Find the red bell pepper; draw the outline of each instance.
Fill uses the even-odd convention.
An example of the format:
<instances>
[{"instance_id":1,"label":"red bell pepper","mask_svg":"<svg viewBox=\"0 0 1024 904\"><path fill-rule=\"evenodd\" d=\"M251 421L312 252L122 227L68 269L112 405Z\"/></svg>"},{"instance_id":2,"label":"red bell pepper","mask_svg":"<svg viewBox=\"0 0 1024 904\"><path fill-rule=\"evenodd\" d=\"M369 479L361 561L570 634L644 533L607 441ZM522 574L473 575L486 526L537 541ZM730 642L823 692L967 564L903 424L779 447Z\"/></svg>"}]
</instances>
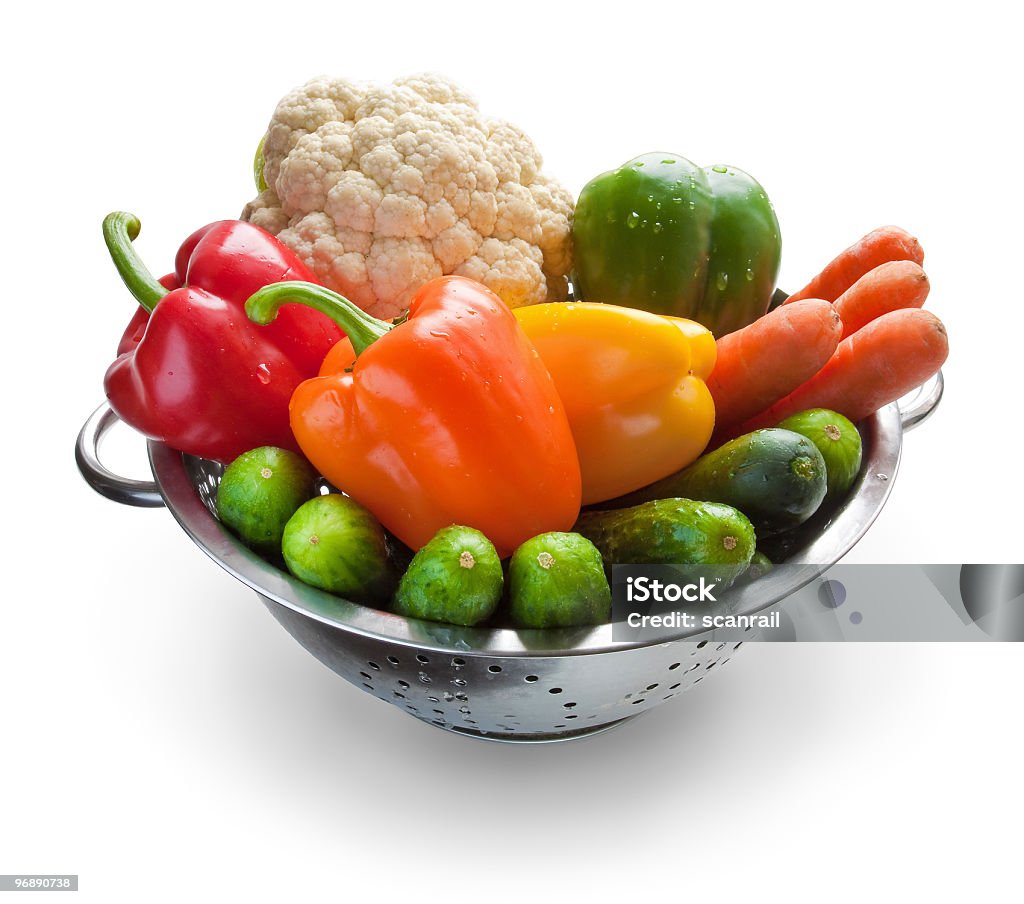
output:
<instances>
[{"instance_id":1,"label":"red bell pepper","mask_svg":"<svg viewBox=\"0 0 1024 904\"><path fill-rule=\"evenodd\" d=\"M217 224L213 223L196 230L182 243L175 257L175 270L159 279L159 283L169 291L180 288L185 282L189 260L198 242ZM150 311L140 304L124 332L117 349L118 356L135 348L141 340L149 320Z\"/></svg>"},{"instance_id":2,"label":"red bell pepper","mask_svg":"<svg viewBox=\"0 0 1024 904\"><path fill-rule=\"evenodd\" d=\"M240 221L219 221L189 236L176 257L175 275L164 278L169 285L182 284L170 290L150 274L131 245L141 226L133 215L117 212L104 219L104 239L120 275L146 313L137 313L121 340L118 357L107 371L104 382L109 403L120 418L143 434L190 454L225 462L250 449L267 444L299 451L289 426L288 403L297 384L315 375L327 351L345 335L329 317L300 305L288 305L273 324L261 327L248 320L243 307L247 298L261 287L283 280L313 280L311 273L291 251L259 227Z\"/></svg>"}]
</instances>

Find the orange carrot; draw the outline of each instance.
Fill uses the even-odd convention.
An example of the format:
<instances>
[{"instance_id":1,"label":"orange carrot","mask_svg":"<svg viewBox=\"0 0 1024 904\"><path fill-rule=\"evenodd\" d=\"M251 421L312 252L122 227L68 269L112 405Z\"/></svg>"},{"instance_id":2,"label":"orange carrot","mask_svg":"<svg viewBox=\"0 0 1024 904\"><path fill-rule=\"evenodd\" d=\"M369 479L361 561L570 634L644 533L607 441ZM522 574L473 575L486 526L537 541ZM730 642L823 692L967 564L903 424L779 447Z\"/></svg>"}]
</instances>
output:
<instances>
[{"instance_id":1,"label":"orange carrot","mask_svg":"<svg viewBox=\"0 0 1024 904\"><path fill-rule=\"evenodd\" d=\"M892 310L922 307L929 292L929 282L924 270L916 262L900 260L881 264L859 279L835 301L835 308L843 322L843 335L844 339L873 320Z\"/></svg>"},{"instance_id":2,"label":"orange carrot","mask_svg":"<svg viewBox=\"0 0 1024 904\"><path fill-rule=\"evenodd\" d=\"M948 337L944 326L935 315L922 309L903 309L886 313L840 343L833 356L821 371L785 398L737 428L737 435L759 428L774 425L793 414L812 408L823 408L839 411L855 423L906 394L935 374L948 355Z\"/></svg>"},{"instance_id":3,"label":"orange carrot","mask_svg":"<svg viewBox=\"0 0 1024 904\"><path fill-rule=\"evenodd\" d=\"M777 308L745 327L717 340L717 359L707 384L715 403L716 430L722 430L763 410L795 389L818 372L834 352L840 340L842 324L834 307L825 300L808 299L799 303Z\"/></svg>"},{"instance_id":4,"label":"orange carrot","mask_svg":"<svg viewBox=\"0 0 1024 904\"><path fill-rule=\"evenodd\" d=\"M786 303L808 298L821 298L833 302L861 277L882 263L897 260L910 260L923 265L924 253L918 240L901 228L894 226L884 226L873 231L842 252L802 289L789 297Z\"/></svg>"}]
</instances>

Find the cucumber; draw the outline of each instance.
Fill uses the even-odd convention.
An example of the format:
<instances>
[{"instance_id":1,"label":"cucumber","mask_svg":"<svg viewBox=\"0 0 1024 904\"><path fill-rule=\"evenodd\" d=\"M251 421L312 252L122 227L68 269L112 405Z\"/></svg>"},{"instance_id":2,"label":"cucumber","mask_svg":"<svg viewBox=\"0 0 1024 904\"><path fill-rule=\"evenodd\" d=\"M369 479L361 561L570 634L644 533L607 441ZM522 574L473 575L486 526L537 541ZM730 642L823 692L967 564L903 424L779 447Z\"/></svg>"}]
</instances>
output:
<instances>
[{"instance_id":1,"label":"cucumber","mask_svg":"<svg viewBox=\"0 0 1024 904\"><path fill-rule=\"evenodd\" d=\"M298 507L315 495L316 473L302 457L290 451L267 445L248 451L234 459L225 469L217 491L217 511L219 519L249 546L266 555L275 555L279 552L285 526Z\"/></svg>"},{"instance_id":2,"label":"cucumber","mask_svg":"<svg viewBox=\"0 0 1024 904\"><path fill-rule=\"evenodd\" d=\"M790 430L804 436L813 442L824 458L827 474L827 499L831 502L839 499L846 495L859 473L862 460L862 440L854 424L843 415L831 410L818 408L804 411L790 417L780 423L779 428Z\"/></svg>"},{"instance_id":3,"label":"cucumber","mask_svg":"<svg viewBox=\"0 0 1024 904\"><path fill-rule=\"evenodd\" d=\"M512 555L509 567L509 613L514 626L535 628L566 627L600 624L610 620L612 601L610 588L604 570L602 556L594 544L578 533L549 532L527 540Z\"/></svg>"},{"instance_id":4,"label":"cucumber","mask_svg":"<svg viewBox=\"0 0 1024 904\"><path fill-rule=\"evenodd\" d=\"M503 585L502 564L493 544L479 531L469 527L454 525L442 529L416 553L400 580L392 601L392 611L410 617L465 626L475 625L489 618L501 600Z\"/></svg>"},{"instance_id":5,"label":"cucumber","mask_svg":"<svg viewBox=\"0 0 1024 904\"><path fill-rule=\"evenodd\" d=\"M282 542L282 553L289 571L303 582L359 603L372 603L386 597L391 585L387 546L383 528L372 514L349 497L333 493L315 497L300 506L285 526Z\"/></svg>"},{"instance_id":6,"label":"cucumber","mask_svg":"<svg viewBox=\"0 0 1024 904\"><path fill-rule=\"evenodd\" d=\"M749 566L743 576L744 582L751 582L763 576L771 571L774 566L770 558L760 550L756 550L753 556Z\"/></svg>"},{"instance_id":7,"label":"cucumber","mask_svg":"<svg viewBox=\"0 0 1024 904\"><path fill-rule=\"evenodd\" d=\"M619 564L733 565L746 567L754 554L756 537L753 526L744 514L727 505L680 498L656 499L624 509L583 513L573 529L592 542L600 552L606 568Z\"/></svg>"},{"instance_id":8,"label":"cucumber","mask_svg":"<svg viewBox=\"0 0 1024 904\"><path fill-rule=\"evenodd\" d=\"M729 505L741 511L748 517L761 538L796 527L811 517L821 504L827 489L826 465L818 448L807 438L789 430L768 427L739 437L698 459L686 468L655 483L605 504L611 507L628 506L654 499L680 497Z\"/></svg>"}]
</instances>

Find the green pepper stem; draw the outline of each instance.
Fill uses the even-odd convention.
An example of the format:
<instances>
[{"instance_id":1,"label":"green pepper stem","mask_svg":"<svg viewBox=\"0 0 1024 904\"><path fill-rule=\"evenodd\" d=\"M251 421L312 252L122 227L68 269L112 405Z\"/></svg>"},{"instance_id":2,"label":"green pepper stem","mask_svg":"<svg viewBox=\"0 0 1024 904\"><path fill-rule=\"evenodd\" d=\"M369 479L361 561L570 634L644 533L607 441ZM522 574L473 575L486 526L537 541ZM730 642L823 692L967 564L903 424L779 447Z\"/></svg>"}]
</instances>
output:
<instances>
[{"instance_id":1,"label":"green pepper stem","mask_svg":"<svg viewBox=\"0 0 1024 904\"><path fill-rule=\"evenodd\" d=\"M103 219L103 237L109 253L122 280L141 306L151 313L159 301L168 291L149 271L135 250L132 242L139 234L141 227L139 219L132 214L124 212L112 212Z\"/></svg>"},{"instance_id":2,"label":"green pepper stem","mask_svg":"<svg viewBox=\"0 0 1024 904\"><path fill-rule=\"evenodd\" d=\"M299 303L312 308L326 315L346 333L357 356L363 353L368 346L392 329L392 324L376 319L339 294L325 287L304 281L285 281L265 286L252 295L245 304L246 313L250 320L265 326L275 319L281 306L290 303Z\"/></svg>"}]
</instances>

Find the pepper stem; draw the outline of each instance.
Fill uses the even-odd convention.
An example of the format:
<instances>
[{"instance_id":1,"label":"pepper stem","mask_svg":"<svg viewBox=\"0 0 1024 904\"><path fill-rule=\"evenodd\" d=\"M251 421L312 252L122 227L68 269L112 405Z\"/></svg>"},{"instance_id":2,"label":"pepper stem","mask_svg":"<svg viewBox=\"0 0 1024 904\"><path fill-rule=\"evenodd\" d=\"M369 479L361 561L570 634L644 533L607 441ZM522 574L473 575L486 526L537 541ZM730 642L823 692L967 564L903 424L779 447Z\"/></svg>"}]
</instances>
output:
<instances>
[{"instance_id":1,"label":"pepper stem","mask_svg":"<svg viewBox=\"0 0 1024 904\"><path fill-rule=\"evenodd\" d=\"M133 240L138 236L141 226L139 219L132 214L124 212L112 212L104 218L102 227L105 244L119 274L126 286L142 307L151 313L161 298L169 291L157 281L146 267L132 245Z\"/></svg>"},{"instance_id":2,"label":"pepper stem","mask_svg":"<svg viewBox=\"0 0 1024 904\"><path fill-rule=\"evenodd\" d=\"M392 324L376 319L339 294L325 287L304 281L284 281L265 286L252 295L245 304L246 315L255 323L265 325L273 321L282 305L290 303L303 304L324 314L337 324L347 335L357 356L363 353L368 346L392 329Z\"/></svg>"}]
</instances>

